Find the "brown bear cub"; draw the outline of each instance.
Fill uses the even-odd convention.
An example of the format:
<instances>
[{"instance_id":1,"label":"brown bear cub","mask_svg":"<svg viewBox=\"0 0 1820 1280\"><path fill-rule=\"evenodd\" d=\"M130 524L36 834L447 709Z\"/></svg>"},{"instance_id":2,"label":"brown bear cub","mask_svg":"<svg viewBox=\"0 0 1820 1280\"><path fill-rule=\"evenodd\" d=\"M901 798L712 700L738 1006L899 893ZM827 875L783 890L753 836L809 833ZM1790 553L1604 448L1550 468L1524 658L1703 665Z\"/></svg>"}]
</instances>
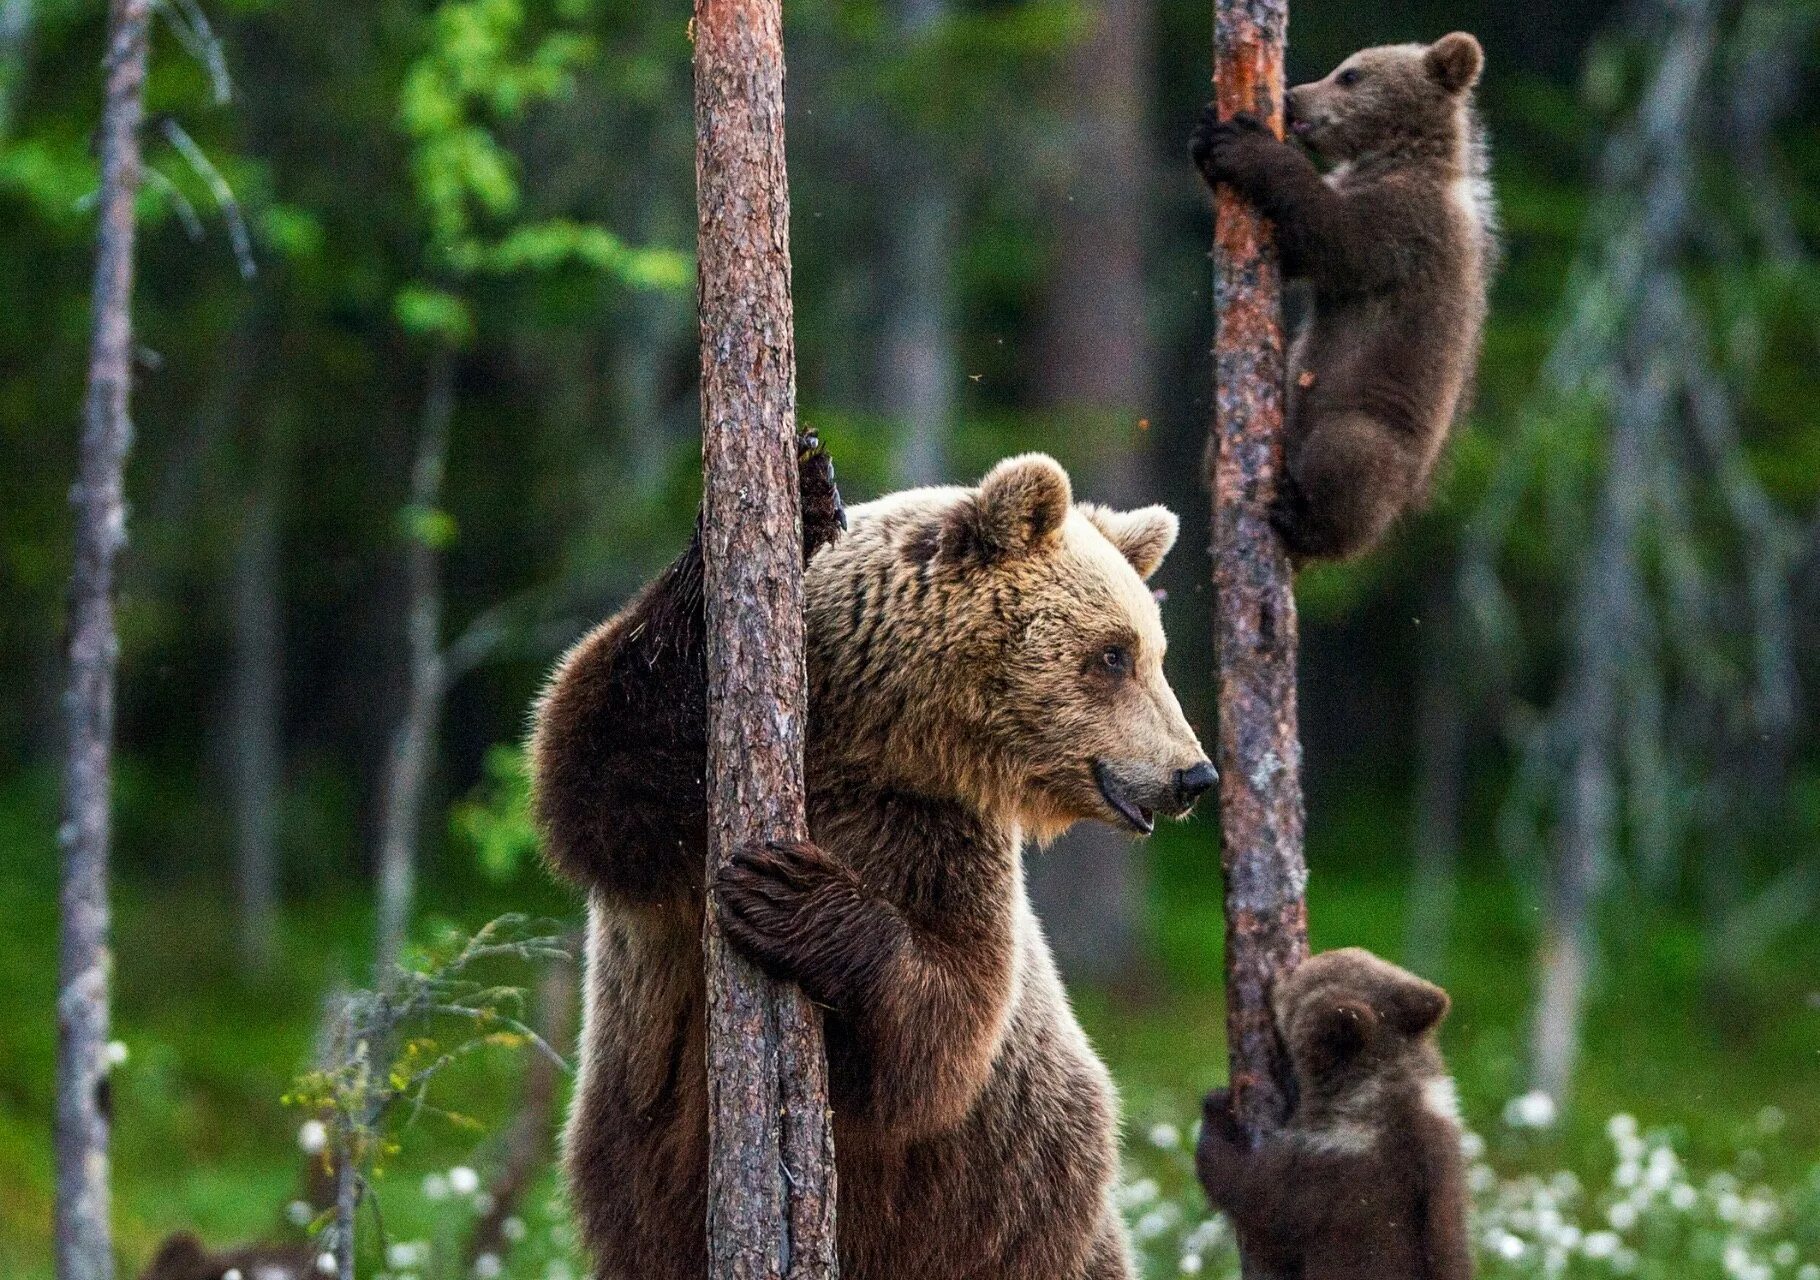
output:
<instances>
[{"instance_id":1,"label":"brown bear cub","mask_svg":"<svg viewBox=\"0 0 1820 1280\"><path fill-rule=\"evenodd\" d=\"M1471 98L1484 58L1474 36L1455 32L1433 43L1375 47L1353 54L1323 80L1294 88L1287 94L1287 120L1292 135L1332 169L1323 177L1302 150L1274 138L1255 117L1242 114L1222 123L1208 107L1190 150L1208 184L1229 183L1273 223L1285 275L1307 283L1311 306L1288 359L1286 473L1272 519L1296 560L1355 556L1378 543L1397 516L1425 497L1432 471L1473 381L1495 258L1495 216L1486 170L1486 150Z\"/></svg>"},{"instance_id":2,"label":"brown bear cub","mask_svg":"<svg viewBox=\"0 0 1820 1280\"><path fill-rule=\"evenodd\" d=\"M1147 834L1158 814L1182 814L1213 782L1213 771L1164 676L1161 613L1146 583L1177 536L1177 519L1159 506L1121 513L1074 501L1067 473L1040 454L1005 460L978 484L891 494L843 513L826 456L810 445L801 460L809 710L805 747L810 843L743 849L705 886L705 630L699 538L669 571L565 657L539 707L533 745L534 806L553 866L589 891L587 991L580 1069L566 1139L571 1195L599 1280L701 1280L705 1273L707 1083L701 926L712 909L731 941L772 972L796 981L824 1011L839 1179L838 1244L843 1280L1127 1280L1132 1269L1112 1190L1117 1168L1117 1103L1108 1074L1078 1026L1024 887L1024 844L1093 818Z\"/></svg>"},{"instance_id":3,"label":"brown bear cub","mask_svg":"<svg viewBox=\"0 0 1820 1280\"><path fill-rule=\"evenodd\" d=\"M1359 948L1315 955L1277 985L1272 995L1276 1026L1293 1077L1284 1093L1295 1100L1290 1118L1252 1147L1238 1128L1228 1090L1216 1090L1207 1097L1195 1166L1211 1202L1230 1216L1241 1242L1266 1273L1316 1280L1465 1280L1471 1273L1462 1136L1453 1086L1432 1037L1450 1004L1444 990Z\"/></svg>"}]
</instances>

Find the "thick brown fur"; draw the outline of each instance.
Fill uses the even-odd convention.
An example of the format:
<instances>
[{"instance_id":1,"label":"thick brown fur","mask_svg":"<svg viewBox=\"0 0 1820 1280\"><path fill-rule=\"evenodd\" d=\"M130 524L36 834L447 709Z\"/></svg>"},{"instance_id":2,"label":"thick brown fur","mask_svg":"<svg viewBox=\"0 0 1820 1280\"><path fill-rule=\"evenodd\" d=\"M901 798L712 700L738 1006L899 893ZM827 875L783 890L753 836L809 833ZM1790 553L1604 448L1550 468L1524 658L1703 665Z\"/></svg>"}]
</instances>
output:
<instances>
[{"instance_id":1,"label":"thick brown fur","mask_svg":"<svg viewBox=\"0 0 1820 1280\"><path fill-rule=\"evenodd\" d=\"M1277 140L1251 115L1220 123L1210 107L1194 137L1192 154L1208 184L1229 183L1273 222L1285 274L1309 285L1310 311L1290 354L1287 392L1286 475L1273 521L1297 561L1354 556L1377 544L1398 516L1425 497L1433 469L1472 385L1496 255L1495 226L1483 139L1471 101L1484 56L1472 35L1455 32L1434 43L1384 46L1356 52L1324 79L1288 91L1289 128L1311 152L1334 166L1324 177L1301 149Z\"/></svg>"},{"instance_id":2,"label":"thick brown fur","mask_svg":"<svg viewBox=\"0 0 1820 1280\"><path fill-rule=\"evenodd\" d=\"M1003 462L979 487L914 490L854 509L844 535L827 459L811 447L802 463L810 704L807 757L810 842L745 850L722 872L712 898L734 943L824 1005L835 1118L841 1272L847 1280L1116 1280L1131 1275L1123 1232L1109 1197L1116 1169L1116 1104L1110 1080L1076 1023L1023 889L1022 842L1090 816L1144 828L1156 811L1183 812L1212 776L1163 676L1161 618L1140 575L1152 572L1175 537L1175 518L1159 508L1121 514L1074 503L1065 472L1038 455ZM704 1273L706 1103L702 961L705 675L699 546L565 658L538 709L533 748L536 810L554 867L590 890L591 926L582 1069L566 1139L571 1191L600 1280L700 1280Z\"/></svg>"},{"instance_id":3,"label":"thick brown fur","mask_svg":"<svg viewBox=\"0 0 1820 1280\"><path fill-rule=\"evenodd\" d=\"M208 1249L192 1234L185 1232L172 1235L164 1242L140 1276L141 1280L232 1280L314 1280L316 1253L305 1245L250 1245L218 1251Z\"/></svg>"},{"instance_id":4,"label":"thick brown fur","mask_svg":"<svg viewBox=\"0 0 1820 1280\"><path fill-rule=\"evenodd\" d=\"M1320 954L1302 965L1272 992L1276 1023L1293 1071L1294 1110L1287 1122L1252 1148L1238 1128L1228 1090L1208 1095L1195 1165L1211 1202L1230 1216L1243 1246L1266 1273L1310 1280L1468 1280L1471 1273L1464 1160L1453 1088L1432 1037L1449 1004L1442 989L1357 948Z\"/></svg>"}]
</instances>

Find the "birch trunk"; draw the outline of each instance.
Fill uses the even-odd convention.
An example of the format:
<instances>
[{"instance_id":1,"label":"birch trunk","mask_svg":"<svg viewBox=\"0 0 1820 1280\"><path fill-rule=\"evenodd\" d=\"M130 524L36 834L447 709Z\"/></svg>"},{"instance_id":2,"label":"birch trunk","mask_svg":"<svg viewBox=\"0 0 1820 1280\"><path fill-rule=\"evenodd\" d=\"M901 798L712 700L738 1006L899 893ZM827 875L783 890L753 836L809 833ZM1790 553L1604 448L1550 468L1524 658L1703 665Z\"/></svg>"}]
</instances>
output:
<instances>
[{"instance_id":1,"label":"birch trunk","mask_svg":"<svg viewBox=\"0 0 1820 1280\"><path fill-rule=\"evenodd\" d=\"M780 0L696 0L694 31L703 437L705 473L703 539L707 609L709 858L717 866L748 842L805 837L803 753L807 692L803 648L801 532L795 445L795 358L792 327ZM709 1164L708 1251L711 1280L826 1280L836 1274L833 1143L819 1015L797 990L770 981L727 945L709 911L705 939L708 997Z\"/></svg>"},{"instance_id":2,"label":"birch trunk","mask_svg":"<svg viewBox=\"0 0 1820 1280\"><path fill-rule=\"evenodd\" d=\"M110 1228L109 1133L106 1088L111 963L108 888L112 757L118 644L114 614L114 572L126 536L123 473L131 429L128 415L133 344L131 305L134 270L134 201L141 175L140 139L151 11L149 0L113 0L109 13L104 102L100 132L101 172L98 241L92 296L92 337L77 479L71 495L75 518L75 552L71 586L66 707L68 728L63 819L58 833L63 855L60 912L56 1150L55 1259L57 1280L111 1280L114 1270Z\"/></svg>"},{"instance_id":3,"label":"birch trunk","mask_svg":"<svg viewBox=\"0 0 1820 1280\"><path fill-rule=\"evenodd\" d=\"M380 988L389 989L400 960L413 906L424 794L434 762L436 728L440 717L446 682L440 634L442 603L438 550L424 530L412 530L407 540L404 566L407 596L407 688L405 704L388 753L381 820L376 967ZM410 481L410 504L419 517L432 512L440 501L454 397L455 357L440 347L431 358L422 423Z\"/></svg>"}]
</instances>

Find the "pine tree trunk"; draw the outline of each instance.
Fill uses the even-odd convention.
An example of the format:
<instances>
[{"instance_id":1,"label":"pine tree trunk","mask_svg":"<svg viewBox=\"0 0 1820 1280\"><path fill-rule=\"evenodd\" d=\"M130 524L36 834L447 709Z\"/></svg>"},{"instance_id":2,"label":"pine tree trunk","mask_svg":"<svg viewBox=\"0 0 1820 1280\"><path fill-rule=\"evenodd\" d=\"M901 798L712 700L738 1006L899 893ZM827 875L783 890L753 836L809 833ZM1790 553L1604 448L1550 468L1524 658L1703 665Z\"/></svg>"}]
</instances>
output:
<instances>
[{"instance_id":1,"label":"pine tree trunk","mask_svg":"<svg viewBox=\"0 0 1820 1280\"><path fill-rule=\"evenodd\" d=\"M1282 466L1284 355L1278 263L1267 230L1255 213L1227 187L1217 193L1214 265L1216 320L1214 438L1210 445L1216 649L1219 666L1219 754L1223 868L1226 882L1226 956L1230 1079L1240 1120L1253 1136L1283 1116L1284 1100L1268 994L1271 980L1306 956L1304 817L1296 690L1297 620L1291 566L1266 516ZM1286 0L1216 0L1214 63L1220 114L1253 111L1280 135ZM1248 1256L1246 1276L1264 1275Z\"/></svg>"},{"instance_id":2,"label":"pine tree trunk","mask_svg":"<svg viewBox=\"0 0 1820 1280\"><path fill-rule=\"evenodd\" d=\"M435 733L443 702L445 675L440 633L442 604L438 551L426 529L412 529L408 536L405 553L407 669L406 701L389 750L383 794L378 872L376 970L380 987L389 988L401 957L413 907L424 798L435 756ZM454 397L455 357L440 347L431 357L422 422L410 483L410 507L418 517L428 516L440 501Z\"/></svg>"},{"instance_id":3,"label":"pine tree trunk","mask_svg":"<svg viewBox=\"0 0 1820 1280\"><path fill-rule=\"evenodd\" d=\"M795 438L795 357L792 331L780 0L696 0L694 23L703 435L705 475L703 537L707 608L709 857L716 866L749 842L805 837L803 754L807 693L803 649L801 537ZM827 1280L836 1274L833 1143L819 1015L797 990L769 981L727 945L709 912L705 943L708 984L709 1168L708 1249L711 1280Z\"/></svg>"},{"instance_id":4,"label":"pine tree trunk","mask_svg":"<svg viewBox=\"0 0 1820 1280\"><path fill-rule=\"evenodd\" d=\"M141 175L140 142L151 8L148 0L115 0L110 8L102 122L98 246L92 296L92 339L77 481L74 487L75 551L70 600L67 750L60 843L63 851L58 1007L55 1246L57 1280L111 1280L114 1269L111 1241L106 1085L110 976L108 878L117 645L113 596L115 563L125 541L124 466L131 430L128 414L133 344L131 302L134 271L134 201Z\"/></svg>"}]
</instances>

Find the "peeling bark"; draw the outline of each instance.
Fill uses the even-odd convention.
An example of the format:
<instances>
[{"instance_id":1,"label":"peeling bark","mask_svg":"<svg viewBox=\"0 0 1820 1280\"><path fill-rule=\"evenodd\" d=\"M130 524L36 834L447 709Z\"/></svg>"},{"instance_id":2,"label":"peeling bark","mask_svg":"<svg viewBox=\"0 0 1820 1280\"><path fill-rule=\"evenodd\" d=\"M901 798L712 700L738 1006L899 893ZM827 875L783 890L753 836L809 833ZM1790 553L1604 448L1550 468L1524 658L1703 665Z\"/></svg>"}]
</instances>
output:
<instances>
[{"instance_id":1,"label":"peeling bark","mask_svg":"<svg viewBox=\"0 0 1820 1280\"><path fill-rule=\"evenodd\" d=\"M1281 471L1285 372L1278 261L1268 226L1227 187L1216 196L1214 291L1216 311L1214 430L1208 460L1213 499L1213 571L1218 682L1222 864L1226 885L1227 1026L1231 1085L1239 1118L1253 1137L1282 1118L1286 1106L1267 992L1274 977L1300 963L1307 953L1300 746L1296 689L1297 620L1291 566L1266 514ZM1254 112L1281 136L1286 0L1216 0L1214 65L1219 113Z\"/></svg>"},{"instance_id":2,"label":"peeling bark","mask_svg":"<svg viewBox=\"0 0 1820 1280\"><path fill-rule=\"evenodd\" d=\"M748 842L805 838L803 751L807 694L803 647L801 524L796 470L795 367L790 286L788 193L784 149L784 71L779 0L696 0L694 21L703 439L705 471L703 538L707 605L709 858L715 867ZM725 943L710 910L705 933L708 996L709 1166L708 1253L712 1280L824 1279L836 1276L833 1139L819 1014L795 988L770 981Z\"/></svg>"},{"instance_id":3,"label":"peeling bark","mask_svg":"<svg viewBox=\"0 0 1820 1280\"><path fill-rule=\"evenodd\" d=\"M110 8L100 140L101 182L88 380L76 482L71 495L75 513L75 552L71 586L66 706L68 726L63 818L58 835L63 854L57 1016L59 1029L55 1123L56 1172L55 1255L57 1280L111 1280L114 1270L110 1231L109 1134L106 1088L110 987L108 872L113 738L118 641L113 611L116 558L126 542L123 470L131 433L129 413L132 349L131 299L134 275L134 201L141 175L140 137L151 11L149 0L114 0Z\"/></svg>"}]
</instances>

